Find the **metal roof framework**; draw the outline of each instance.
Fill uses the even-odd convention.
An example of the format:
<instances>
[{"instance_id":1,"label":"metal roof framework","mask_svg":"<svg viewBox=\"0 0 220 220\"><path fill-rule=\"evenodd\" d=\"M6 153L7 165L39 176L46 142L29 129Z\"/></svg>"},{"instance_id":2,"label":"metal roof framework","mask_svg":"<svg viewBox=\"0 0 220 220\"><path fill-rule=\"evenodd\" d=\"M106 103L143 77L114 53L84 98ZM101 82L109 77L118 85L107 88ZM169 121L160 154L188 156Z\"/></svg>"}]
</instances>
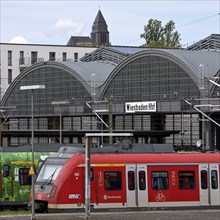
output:
<instances>
[{"instance_id":1,"label":"metal roof framework","mask_svg":"<svg viewBox=\"0 0 220 220\"><path fill-rule=\"evenodd\" d=\"M207 37L208 38L203 39L196 43L186 48L189 50L198 50L215 51L220 52L220 34L213 34Z\"/></svg>"},{"instance_id":2,"label":"metal roof framework","mask_svg":"<svg viewBox=\"0 0 220 220\"><path fill-rule=\"evenodd\" d=\"M148 48L132 47L122 47L118 46L108 47L104 46L100 48L99 48L92 52L88 54L82 58L81 59L82 62L92 62L96 61L110 63L114 65L117 65L127 58L130 55L143 50L145 50Z\"/></svg>"}]
</instances>

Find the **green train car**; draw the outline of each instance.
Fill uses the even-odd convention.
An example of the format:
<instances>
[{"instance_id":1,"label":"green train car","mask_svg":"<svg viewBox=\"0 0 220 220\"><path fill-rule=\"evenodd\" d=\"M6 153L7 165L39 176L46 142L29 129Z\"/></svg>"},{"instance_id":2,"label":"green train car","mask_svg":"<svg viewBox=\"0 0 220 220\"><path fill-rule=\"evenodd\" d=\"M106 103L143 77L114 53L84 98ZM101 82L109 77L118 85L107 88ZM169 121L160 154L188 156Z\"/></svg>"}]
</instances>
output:
<instances>
[{"instance_id":1,"label":"green train car","mask_svg":"<svg viewBox=\"0 0 220 220\"><path fill-rule=\"evenodd\" d=\"M14 147L0 148L0 209L10 208L13 209L22 207L27 208L29 205L29 199L31 188L31 177L29 173L31 165L32 154L31 150L31 146L26 146L24 147ZM49 144L46 146L35 146L34 158L35 168L37 173L39 168L45 157L58 151L62 145L56 144Z\"/></svg>"}]
</instances>

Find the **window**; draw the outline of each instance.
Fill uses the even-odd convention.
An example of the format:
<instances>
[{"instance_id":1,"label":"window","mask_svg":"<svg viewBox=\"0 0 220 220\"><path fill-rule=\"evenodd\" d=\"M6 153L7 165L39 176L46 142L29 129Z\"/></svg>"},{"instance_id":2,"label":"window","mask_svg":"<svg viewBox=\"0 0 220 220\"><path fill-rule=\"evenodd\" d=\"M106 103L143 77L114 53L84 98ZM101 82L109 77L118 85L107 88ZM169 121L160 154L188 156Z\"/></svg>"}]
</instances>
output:
<instances>
[{"instance_id":1,"label":"window","mask_svg":"<svg viewBox=\"0 0 220 220\"><path fill-rule=\"evenodd\" d=\"M212 170L211 173L211 183L212 189L218 189L218 178L217 171L216 170Z\"/></svg>"},{"instance_id":2,"label":"window","mask_svg":"<svg viewBox=\"0 0 220 220\"><path fill-rule=\"evenodd\" d=\"M139 189L141 190L145 190L146 188L146 182L145 171L139 171Z\"/></svg>"},{"instance_id":3,"label":"window","mask_svg":"<svg viewBox=\"0 0 220 220\"><path fill-rule=\"evenodd\" d=\"M179 174L179 188L182 189L194 189L195 187L195 175L194 171L180 171Z\"/></svg>"},{"instance_id":4,"label":"window","mask_svg":"<svg viewBox=\"0 0 220 220\"><path fill-rule=\"evenodd\" d=\"M154 171L156 172L152 172L152 189L155 190L167 190L168 188L168 182L169 184L168 176L168 172L164 171Z\"/></svg>"},{"instance_id":5,"label":"window","mask_svg":"<svg viewBox=\"0 0 220 220\"><path fill-rule=\"evenodd\" d=\"M47 158L44 163L40 170L36 180L37 183L47 183L48 185L53 183L61 170L62 170L64 163L65 165L66 159L60 158Z\"/></svg>"},{"instance_id":6,"label":"window","mask_svg":"<svg viewBox=\"0 0 220 220\"><path fill-rule=\"evenodd\" d=\"M24 64L24 51L20 51L20 55L19 62L20 65Z\"/></svg>"},{"instance_id":7,"label":"window","mask_svg":"<svg viewBox=\"0 0 220 220\"><path fill-rule=\"evenodd\" d=\"M36 51L32 51L31 54L31 64L33 64L37 63L37 52Z\"/></svg>"},{"instance_id":8,"label":"window","mask_svg":"<svg viewBox=\"0 0 220 220\"><path fill-rule=\"evenodd\" d=\"M12 51L8 51L8 66L12 66Z\"/></svg>"},{"instance_id":9,"label":"window","mask_svg":"<svg viewBox=\"0 0 220 220\"><path fill-rule=\"evenodd\" d=\"M65 52L63 52L63 59L62 59L64 62L67 61L67 53Z\"/></svg>"},{"instance_id":10,"label":"window","mask_svg":"<svg viewBox=\"0 0 220 220\"><path fill-rule=\"evenodd\" d=\"M207 177L207 171L205 170L201 170L201 188L203 189L207 189L208 187L208 183L207 179L208 175Z\"/></svg>"},{"instance_id":11,"label":"window","mask_svg":"<svg viewBox=\"0 0 220 220\"><path fill-rule=\"evenodd\" d=\"M11 84L12 82L12 69L8 69L8 84Z\"/></svg>"},{"instance_id":12,"label":"window","mask_svg":"<svg viewBox=\"0 0 220 220\"><path fill-rule=\"evenodd\" d=\"M104 184L105 190L122 190L122 176L121 172L113 171L109 171L111 172L105 172L104 175Z\"/></svg>"},{"instance_id":13,"label":"window","mask_svg":"<svg viewBox=\"0 0 220 220\"><path fill-rule=\"evenodd\" d=\"M56 56L55 52L49 52L49 60L51 61L55 61L55 56Z\"/></svg>"},{"instance_id":14,"label":"window","mask_svg":"<svg viewBox=\"0 0 220 220\"><path fill-rule=\"evenodd\" d=\"M94 172L93 168L90 168L90 181L93 181L94 179Z\"/></svg>"},{"instance_id":15,"label":"window","mask_svg":"<svg viewBox=\"0 0 220 220\"><path fill-rule=\"evenodd\" d=\"M128 190L129 190L131 191L135 189L135 176L134 171L128 171Z\"/></svg>"},{"instance_id":16,"label":"window","mask_svg":"<svg viewBox=\"0 0 220 220\"><path fill-rule=\"evenodd\" d=\"M10 174L10 166L8 165L4 165L3 170L3 175L4 177L8 177Z\"/></svg>"},{"instance_id":17,"label":"window","mask_svg":"<svg viewBox=\"0 0 220 220\"><path fill-rule=\"evenodd\" d=\"M20 169L19 170L19 181L20 185L31 185L31 175L30 177L29 172L30 168L22 168Z\"/></svg>"},{"instance_id":18,"label":"window","mask_svg":"<svg viewBox=\"0 0 220 220\"><path fill-rule=\"evenodd\" d=\"M74 62L78 62L78 53L74 53Z\"/></svg>"}]
</instances>

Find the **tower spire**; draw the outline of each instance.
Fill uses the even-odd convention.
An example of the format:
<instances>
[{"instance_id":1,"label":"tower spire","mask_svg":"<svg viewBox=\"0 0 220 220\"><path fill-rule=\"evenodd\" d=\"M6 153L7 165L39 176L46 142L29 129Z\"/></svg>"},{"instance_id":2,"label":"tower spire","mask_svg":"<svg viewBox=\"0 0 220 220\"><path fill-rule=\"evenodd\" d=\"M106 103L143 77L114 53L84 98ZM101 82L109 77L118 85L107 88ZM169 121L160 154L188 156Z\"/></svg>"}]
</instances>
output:
<instances>
[{"instance_id":1,"label":"tower spire","mask_svg":"<svg viewBox=\"0 0 220 220\"><path fill-rule=\"evenodd\" d=\"M93 23L91 35L91 38L92 42L97 43L99 45L109 45L109 34L108 27L104 18L102 14L99 5L99 10Z\"/></svg>"}]
</instances>

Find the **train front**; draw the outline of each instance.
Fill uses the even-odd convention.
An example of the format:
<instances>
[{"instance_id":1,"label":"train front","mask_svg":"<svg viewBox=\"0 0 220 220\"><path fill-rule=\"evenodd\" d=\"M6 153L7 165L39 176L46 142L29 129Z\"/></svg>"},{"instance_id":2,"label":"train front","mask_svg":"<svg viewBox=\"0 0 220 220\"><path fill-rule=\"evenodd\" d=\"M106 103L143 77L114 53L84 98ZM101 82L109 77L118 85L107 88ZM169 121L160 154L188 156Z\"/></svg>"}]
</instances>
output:
<instances>
[{"instance_id":1,"label":"train front","mask_svg":"<svg viewBox=\"0 0 220 220\"><path fill-rule=\"evenodd\" d=\"M47 212L48 210L48 200L50 200L50 198L53 198L56 191L56 187L54 183L59 173L62 169L64 165L69 158L70 157L65 157L61 156L51 156L46 159L43 164L37 176L35 184L35 208L37 212Z\"/></svg>"}]
</instances>

